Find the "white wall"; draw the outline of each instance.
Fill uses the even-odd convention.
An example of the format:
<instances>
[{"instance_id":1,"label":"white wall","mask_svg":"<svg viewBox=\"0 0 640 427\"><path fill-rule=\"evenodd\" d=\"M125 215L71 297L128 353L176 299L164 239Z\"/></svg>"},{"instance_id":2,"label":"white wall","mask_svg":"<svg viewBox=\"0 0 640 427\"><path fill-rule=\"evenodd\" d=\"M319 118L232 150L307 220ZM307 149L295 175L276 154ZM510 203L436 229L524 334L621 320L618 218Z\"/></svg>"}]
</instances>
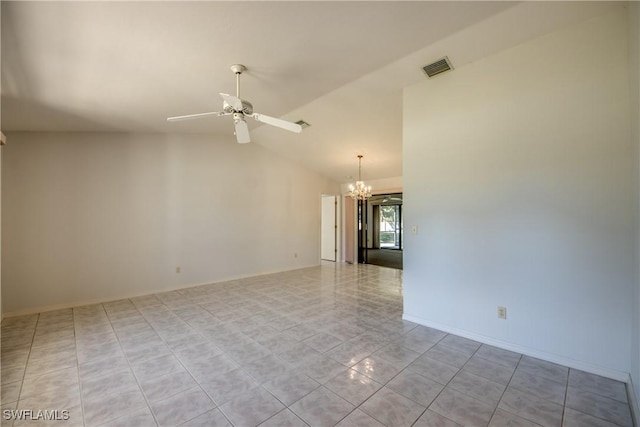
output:
<instances>
[{"instance_id":1,"label":"white wall","mask_svg":"<svg viewBox=\"0 0 640 427\"><path fill-rule=\"evenodd\" d=\"M2 231L1 223L2 223L1 219L2 207L2 153L4 146L0 146L0 242L2 239L2 234L1 229ZM4 313L2 309L2 266L0 261L0 323L4 317ZM1 254L1 245L0 248L0 260L2 255Z\"/></svg>"},{"instance_id":2,"label":"white wall","mask_svg":"<svg viewBox=\"0 0 640 427\"><path fill-rule=\"evenodd\" d=\"M207 135L138 135L116 134L10 133L11 144L4 147L3 192L2 290L5 313L14 313L142 294L232 278L317 265L320 261L320 194L339 192L339 186L280 157L255 144L241 145Z\"/></svg>"},{"instance_id":3,"label":"white wall","mask_svg":"<svg viewBox=\"0 0 640 427\"><path fill-rule=\"evenodd\" d=\"M632 304L634 272L633 248L636 223L632 198L634 183L630 123L626 9L619 9L601 17L564 29L463 66L452 72L407 88L404 93L403 153L405 226L419 225L418 235L406 234L404 260L404 302L405 318L508 348L621 379L630 371ZM497 319L497 306L507 306L508 320Z\"/></svg>"},{"instance_id":4,"label":"white wall","mask_svg":"<svg viewBox=\"0 0 640 427\"><path fill-rule=\"evenodd\" d=\"M630 85L632 137L632 141L635 151L635 176L636 180L635 195L637 221L636 226L636 245L635 249L636 273L633 302L634 307L632 328L633 332L632 339L632 352L631 356L632 364L631 374L636 393L636 400L640 397L640 364L640 215L637 214L640 210L640 119L640 4L636 2L629 2L629 45ZM636 406L640 409L640 400Z\"/></svg>"}]
</instances>

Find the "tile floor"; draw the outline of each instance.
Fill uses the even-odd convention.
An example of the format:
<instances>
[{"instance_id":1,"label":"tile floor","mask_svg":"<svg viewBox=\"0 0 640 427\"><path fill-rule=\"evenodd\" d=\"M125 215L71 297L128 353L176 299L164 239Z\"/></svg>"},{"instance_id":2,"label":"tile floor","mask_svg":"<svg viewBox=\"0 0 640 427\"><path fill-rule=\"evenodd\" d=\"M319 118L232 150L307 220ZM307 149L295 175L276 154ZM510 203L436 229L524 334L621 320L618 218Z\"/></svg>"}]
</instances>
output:
<instances>
[{"instance_id":1,"label":"tile floor","mask_svg":"<svg viewBox=\"0 0 640 427\"><path fill-rule=\"evenodd\" d=\"M322 266L59 311L6 319L2 324L2 425L124 426L384 426L632 426L625 384L489 346L402 320L402 271L373 266L326 263ZM32 410L31 419L44 415L37 410L58 410L57 417L70 419L51 423L29 420L6 421L3 416L16 409Z\"/></svg>"}]
</instances>

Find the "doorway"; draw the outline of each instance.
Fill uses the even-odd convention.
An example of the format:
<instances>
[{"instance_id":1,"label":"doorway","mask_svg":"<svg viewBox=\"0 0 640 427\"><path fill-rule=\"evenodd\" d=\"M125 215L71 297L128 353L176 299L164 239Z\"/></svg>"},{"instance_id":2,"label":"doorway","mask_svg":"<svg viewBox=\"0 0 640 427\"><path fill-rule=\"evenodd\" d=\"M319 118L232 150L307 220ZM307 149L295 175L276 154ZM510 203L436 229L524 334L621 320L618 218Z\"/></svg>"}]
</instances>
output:
<instances>
[{"instance_id":1,"label":"doorway","mask_svg":"<svg viewBox=\"0 0 640 427\"><path fill-rule=\"evenodd\" d=\"M361 221L364 223L363 230L362 248L365 252L361 262L399 269L403 269L403 202L402 193L394 193L373 196L363 204Z\"/></svg>"},{"instance_id":2,"label":"doorway","mask_svg":"<svg viewBox=\"0 0 640 427\"><path fill-rule=\"evenodd\" d=\"M322 195L321 229L321 259L323 260L336 262L338 255L338 223L337 219L338 207L338 197L334 195Z\"/></svg>"}]
</instances>

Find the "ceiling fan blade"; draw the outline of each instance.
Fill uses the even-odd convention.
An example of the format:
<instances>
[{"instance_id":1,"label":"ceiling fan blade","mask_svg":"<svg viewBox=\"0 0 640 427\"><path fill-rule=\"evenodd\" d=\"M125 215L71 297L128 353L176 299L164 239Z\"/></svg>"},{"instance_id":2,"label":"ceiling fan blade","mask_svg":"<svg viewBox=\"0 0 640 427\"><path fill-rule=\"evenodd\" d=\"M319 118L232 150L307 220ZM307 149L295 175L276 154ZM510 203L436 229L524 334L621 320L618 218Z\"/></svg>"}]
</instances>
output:
<instances>
[{"instance_id":1,"label":"ceiling fan blade","mask_svg":"<svg viewBox=\"0 0 640 427\"><path fill-rule=\"evenodd\" d=\"M209 112L205 113L192 114L188 115L171 117L167 118L167 121L170 122L186 120L199 118L213 116L222 116L230 114L231 113L221 112Z\"/></svg>"},{"instance_id":2,"label":"ceiling fan blade","mask_svg":"<svg viewBox=\"0 0 640 427\"><path fill-rule=\"evenodd\" d=\"M242 111L244 107L240 98L228 94L222 93L220 93L220 95L225 102L231 106L234 110L238 111Z\"/></svg>"},{"instance_id":3,"label":"ceiling fan blade","mask_svg":"<svg viewBox=\"0 0 640 427\"><path fill-rule=\"evenodd\" d=\"M250 142L250 138L248 126L245 120L241 119L234 120L235 129L235 133L237 140L237 142L242 144Z\"/></svg>"},{"instance_id":4,"label":"ceiling fan blade","mask_svg":"<svg viewBox=\"0 0 640 427\"><path fill-rule=\"evenodd\" d=\"M261 114L256 113L251 116L256 120L260 122L278 127L287 130L298 133L302 132L302 126L296 123L294 123L280 119Z\"/></svg>"}]
</instances>

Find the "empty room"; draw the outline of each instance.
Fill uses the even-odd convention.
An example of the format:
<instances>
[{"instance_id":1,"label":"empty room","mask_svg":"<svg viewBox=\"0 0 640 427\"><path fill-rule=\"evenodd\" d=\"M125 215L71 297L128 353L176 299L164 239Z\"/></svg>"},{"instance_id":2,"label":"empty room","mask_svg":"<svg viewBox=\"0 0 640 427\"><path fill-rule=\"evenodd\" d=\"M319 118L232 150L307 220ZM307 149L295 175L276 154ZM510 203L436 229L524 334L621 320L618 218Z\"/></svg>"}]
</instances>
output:
<instances>
[{"instance_id":1,"label":"empty room","mask_svg":"<svg viewBox=\"0 0 640 427\"><path fill-rule=\"evenodd\" d=\"M408 426L640 426L640 2L223 1L94 1L1 1L0 210L1 426Z\"/></svg>"}]
</instances>

